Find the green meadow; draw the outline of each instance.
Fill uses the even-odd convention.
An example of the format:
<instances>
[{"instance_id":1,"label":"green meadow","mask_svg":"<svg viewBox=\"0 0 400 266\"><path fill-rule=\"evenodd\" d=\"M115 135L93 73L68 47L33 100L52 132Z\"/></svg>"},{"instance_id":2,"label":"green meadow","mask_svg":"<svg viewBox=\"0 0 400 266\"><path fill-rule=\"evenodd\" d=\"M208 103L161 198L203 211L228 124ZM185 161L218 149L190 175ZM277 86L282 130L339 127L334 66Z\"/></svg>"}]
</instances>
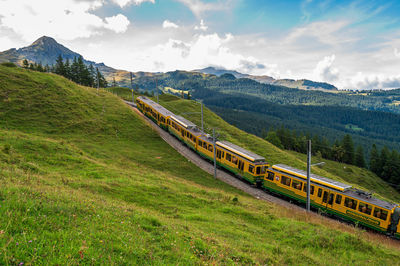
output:
<instances>
[{"instance_id":1,"label":"green meadow","mask_svg":"<svg viewBox=\"0 0 400 266\"><path fill-rule=\"evenodd\" d=\"M282 265L373 264L378 265L399 264L400 258L399 242L336 222L287 209L257 200L219 181L196 167L169 146L134 112L117 96L108 91L80 86L56 75L41 73L0 65L0 265L26 265L87 264L92 265L161 264L196 265L209 264ZM281 162L303 168L305 160L302 156L277 149L265 141L231 127L205 108L207 127L218 127L221 138L240 144L265 156L272 163ZM379 195L395 200L400 196L378 181L360 182L364 171L354 167L352 177L342 176L343 170L336 172L334 165L314 171L366 187L380 186ZM172 96L163 95L160 102L176 113L194 112L200 106L192 101L184 101ZM118 89L127 94L131 92ZM197 124L196 115L192 115Z\"/></svg>"}]
</instances>

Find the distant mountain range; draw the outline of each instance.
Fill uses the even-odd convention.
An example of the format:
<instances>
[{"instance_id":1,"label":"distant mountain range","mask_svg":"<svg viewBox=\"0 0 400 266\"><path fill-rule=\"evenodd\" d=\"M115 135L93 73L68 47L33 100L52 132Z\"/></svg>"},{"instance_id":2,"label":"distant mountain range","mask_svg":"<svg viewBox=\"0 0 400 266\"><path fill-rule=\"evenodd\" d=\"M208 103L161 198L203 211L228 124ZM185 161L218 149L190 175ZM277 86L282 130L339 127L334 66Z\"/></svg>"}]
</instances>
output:
<instances>
[{"instance_id":1,"label":"distant mountain range","mask_svg":"<svg viewBox=\"0 0 400 266\"><path fill-rule=\"evenodd\" d=\"M206 67L208 68L194 70L192 71L196 72L215 75L220 76L224 74L230 74L238 78L246 78L254 80L260 82L260 83L277 85L305 90L318 90L337 91L338 89L333 85L327 83L321 82L317 82L305 79L298 80L286 79L279 79L277 80L272 77L264 75L262 76L257 76L246 74L241 73L233 70L228 70L220 68L210 67Z\"/></svg>"}]
</instances>

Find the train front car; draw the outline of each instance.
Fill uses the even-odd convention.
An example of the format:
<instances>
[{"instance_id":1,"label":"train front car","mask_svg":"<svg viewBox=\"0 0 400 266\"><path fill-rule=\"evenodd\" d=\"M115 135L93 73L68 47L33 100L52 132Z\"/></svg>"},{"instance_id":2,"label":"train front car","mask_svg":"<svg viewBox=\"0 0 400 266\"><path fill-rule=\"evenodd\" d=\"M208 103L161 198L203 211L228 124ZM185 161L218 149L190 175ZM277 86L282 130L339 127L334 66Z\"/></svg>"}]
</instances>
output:
<instances>
[{"instance_id":1,"label":"train front car","mask_svg":"<svg viewBox=\"0 0 400 266\"><path fill-rule=\"evenodd\" d=\"M364 226L380 232L385 233L399 237L400 229L398 225L400 216L400 207L396 204L372 197L371 193L356 189L349 185L333 180L313 174L311 174L310 198L311 206L326 213ZM283 164L277 164L268 169L265 177L264 188L303 203L306 201L306 187L307 177L306 172Z\"/></svg>"},{"instance_id":2,"label":"train front car","mask_svg":"<svg viewBox=\"0 0 400 266\"><path fill-rule=\"evenodd\" d=\"M391 224L390 224L388 232L395 237L395 238L400 239L400 227L399 223L400 217L400 206L396 206L398 207L395 207L392 213L391 220Z\"/></svg>"}]
</instances>

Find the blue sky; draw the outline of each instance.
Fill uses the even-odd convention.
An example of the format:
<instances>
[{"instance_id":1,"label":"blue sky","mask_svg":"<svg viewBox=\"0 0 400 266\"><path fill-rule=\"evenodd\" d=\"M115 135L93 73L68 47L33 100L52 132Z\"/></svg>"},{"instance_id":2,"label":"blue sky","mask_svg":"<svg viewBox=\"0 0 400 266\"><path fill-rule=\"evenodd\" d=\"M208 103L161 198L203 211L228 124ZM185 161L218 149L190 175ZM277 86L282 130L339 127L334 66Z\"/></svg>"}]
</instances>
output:
<instances>
[{"instance_id":1,"label":"blue sky","mask_svg":"<svg viewBox=\"0 0 400 266\"><path fill-rule=\"evenodd\" d=\"M269 75L277 78L310 79L331 83L343 89L350 88L368 89L400 87L400 1L384 1L300 0L278 1L233 0L31 0L0 0L0 50L23 47L44 35L52 36L58 41L88 58L118 68L134 71L168 71L178 69L190 70L210 66L222 67L256 75Z\"/></svg>"}]
</instances>

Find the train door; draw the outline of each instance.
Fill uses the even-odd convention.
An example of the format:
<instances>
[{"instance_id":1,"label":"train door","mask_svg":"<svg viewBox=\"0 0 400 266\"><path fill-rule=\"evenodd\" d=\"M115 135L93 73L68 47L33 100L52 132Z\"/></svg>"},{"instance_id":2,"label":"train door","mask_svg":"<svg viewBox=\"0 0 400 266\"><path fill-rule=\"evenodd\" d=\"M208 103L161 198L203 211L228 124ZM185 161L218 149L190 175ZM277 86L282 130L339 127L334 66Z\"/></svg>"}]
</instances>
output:
<instances>
[{"instance_id":1,"label":"train door","mask_svg":"<svg viewBox=\"0 0 400 266\"><path fill-rule=\"evenodd\" d=\"M217 158L220 162L221 161L222 155L222 151L218 149L217 150Z\"/></svg>"},{"instance_id":2,"label":"train door","mask_svg":"<svg viewBox=\"0 0 400 266\"><path fill-rule=\"evenodd\" d=\"M334 194L329 191L330 190L324 190L323 192L322 201L323 205L328 208L331 208L332 210L332 207L334 199Z\"/></svg>"}]
</instances>

